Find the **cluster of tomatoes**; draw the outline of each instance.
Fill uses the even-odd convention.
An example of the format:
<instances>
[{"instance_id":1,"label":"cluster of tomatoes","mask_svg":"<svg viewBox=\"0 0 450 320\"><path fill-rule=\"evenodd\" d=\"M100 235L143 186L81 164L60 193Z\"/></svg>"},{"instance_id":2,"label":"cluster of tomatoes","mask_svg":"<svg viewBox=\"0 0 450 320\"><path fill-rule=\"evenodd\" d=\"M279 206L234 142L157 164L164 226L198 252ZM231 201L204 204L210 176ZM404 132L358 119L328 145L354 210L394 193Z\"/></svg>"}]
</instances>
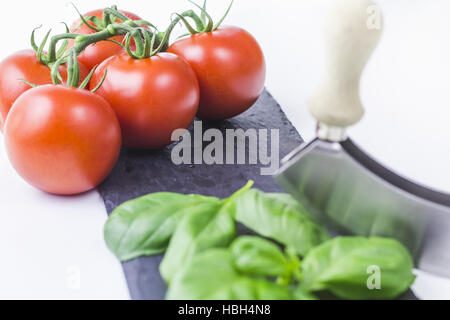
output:
<instances>
[{"instance_id":1,"label":"cluster of tomatoes","mask_svg":"<svg viewBox=\"0 0 450 320\"><path fill-rule=\"evenodd\" d=\"M32 185L49 193L65 195L77 194L93 189L104 180L114 167L122 146L141 149L159 149L171 144L172 133L179 128L188 128L196 116L203 120L221 121L240 114L252 106L263 90L265 78L265 63L263 54L256 40L246 31L237 27L213 27L211 18L202 7L202 18L191 11L180 15L169 30L160 34L148 32L152 26L133 13L122 11L114 11L114 7L103 10L96 10L80 16L66 35L54 36L51 40L65 39L66 43L57 56L59 62L51 61L51 47L47 57L41 46L15 53L0 63L0 127L4 133L6 150L13 166L24 179ZM169 34L178 21L184 22L191 34L168 45ZM142 37L141 49L151 53L138 58L134 53L139 43L137 36ZM194 30L186 20L193 17L199 30ZM147 49L159 42L158 50ZM70 60L72 48L75 55L75 62ZM130 32L116 32L117 28Z\"/></svg>"}]
</instances>

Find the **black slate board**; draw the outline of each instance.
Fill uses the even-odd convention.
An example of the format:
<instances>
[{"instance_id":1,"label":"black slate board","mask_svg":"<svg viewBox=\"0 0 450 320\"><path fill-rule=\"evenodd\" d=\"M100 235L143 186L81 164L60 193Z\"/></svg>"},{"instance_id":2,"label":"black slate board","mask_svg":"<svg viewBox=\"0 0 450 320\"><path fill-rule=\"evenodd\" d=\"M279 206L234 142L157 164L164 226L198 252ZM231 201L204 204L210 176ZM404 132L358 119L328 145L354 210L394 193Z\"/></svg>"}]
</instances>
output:
<instances>
[{"instance_id":1,"label":"black slate board","mask_svg":"<svg viewBox=\"0 0 450 320\"><path fill-rule=\"evenodd\" d=\"M139 151L123 149L118 164L109 177L99 188L109 214L119 205L128 200L147 194L157 192L175 192L188 194L192 193L215 196L222 198L227 197L242 187L250 180L255 180L255 187L267 192L278 192L282 191L271 176L261 176L260 171L261 165L174 165L171 160L171 153L173 145L163 150L157 151ZM280 159L286 155L300 144L303 140L282 111L279 105L268 92L264 91L261 97L252 108L245 113L231 120L215 123L203 122L203 131L212 128L219 128L223 133L227 129L270 129L279 129L280 145ZM159 274L158 269L162 256L141 258L122 264L132 299L164 299L166 287Z\"/></svg>"},{"instance_id":2,"label":"black slate board","mask_svg":"<svg viewBox=\"0 0 450 320\"><path fill-rule=\"evenodd\" d=\"M131 199L154 192L173 192L189 194L191 193L215 196L222 198L227 197L242 187L250 180L255 180L255 187L267 192L283 192L271 176L261 176L260 171L261 165L174 165L171 160L173 145L163 150L155 151L139 151L123 149L118 163L110 176L99 188L109 214L120 204ZM215 123L203 122L203 131L212 128L219 128L223 133L227 129L270 129L279 129L280 148L279 153L280 160L304 141L301 137L281 109L269 92L265 91L252 108L245 113L231 120ZM159 300L164 299L167 288L159 274L159 266L162 256L140 258L122 264L130 292L131 298L137 300ZM414 299L414 296L408 293L405 299ZM241 227L240 233L247 233Z\"/></svg>"}]
</instances>

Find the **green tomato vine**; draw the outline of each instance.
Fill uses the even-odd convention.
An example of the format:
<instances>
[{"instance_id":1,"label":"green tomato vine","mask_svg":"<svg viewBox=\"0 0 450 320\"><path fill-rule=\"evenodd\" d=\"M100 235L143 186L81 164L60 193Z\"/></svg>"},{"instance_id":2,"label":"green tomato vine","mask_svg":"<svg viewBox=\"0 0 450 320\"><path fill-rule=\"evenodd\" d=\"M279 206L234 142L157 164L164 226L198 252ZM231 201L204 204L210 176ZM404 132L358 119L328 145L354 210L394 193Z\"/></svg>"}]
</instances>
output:
<instances>
[{"instance_id":1,"label":"green tomato vine","mask_svg":"<svg viewBox=\"0 0 450 320\"><path fill-rule=\"evenodd\" d=\"M31 46L35 50L38 61L51 69L52 82L57 85L62 83L62 78L59 72L59 66L67 64L68 79L66 86L73 87L85 88L89 82L96 68L92 70L86 79L78 86L80 78L80 71L77 57L90 45L103 41L110 41L120 46L134 59L146 59L167 50L172 32L178 23L182 22L190 33L182 36L215 31L222 23L229 12L233 3L232 0L225 14L218 23L214 24L213 20L206 10L206 0L201 6L189 0L194 5L201 10L200 16L191 9L180 14L176 13L169 26L164 32L160 32L153 24L145 20L132 20L117 10L117 5L104 9L102 18L91 16L83 16L73 4L81 20L80 25L76 27L74 32L70 32L69 27L65 24L66 32L50 37L51 29L47 32L41 43L37 45L35 38L35 33L40 27L33 30L31 36ZM95 32L91 34L80 34L75 32L84 24ZM123 43L113 40L113 36L124 36ZM195 28L191 26L187 19L191 19L195 24ZM73 46L67 50L70 40L74 41ZM103 82L102 80L99 85L91 91L96 92ZM48 43L48 52L43 51ZM131 49L133 43L136 49ZM58 44L63 42L57 50ZM107 77L105 72L103 80Z\"/></svg>"},{"instance_id":2,"label":"green tomato vine","mask_svg":"<svg viewBox=\"0 0 450 320\"><path fill-rule=\"evenodd\" d=\"M183 36L196 34L208 32L213 32L217 30L221 26L225 19L228 15L235 0L231 0L230 4L227 9L225 13L220 20L216 24L206 9L207 4L207 0L203 1L203 7L190 0L187 0L191 3L199 9L200 9L200 16L192 10L185 11L181 14L174 13L177 17L177 22L181 20L184 24L189 32L188 34L183 35ZM196 26L196 29L188 22L187 18L191 18L194 22Z\"/></svg>"}]
</instances>

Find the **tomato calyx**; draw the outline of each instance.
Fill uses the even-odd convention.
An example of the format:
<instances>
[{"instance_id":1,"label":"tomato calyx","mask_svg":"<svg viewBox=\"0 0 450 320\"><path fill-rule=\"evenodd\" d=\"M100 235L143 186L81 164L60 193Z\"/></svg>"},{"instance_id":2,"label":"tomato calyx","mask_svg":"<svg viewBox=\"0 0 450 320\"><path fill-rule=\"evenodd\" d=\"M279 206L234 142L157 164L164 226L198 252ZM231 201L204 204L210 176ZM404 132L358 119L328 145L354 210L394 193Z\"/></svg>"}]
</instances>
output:
<instances>
[{"instance_id":1,"label":"tomato calyx","mask_svg":"<svg viewBox=\"0 0 450 320\"><path fill-rule=\"evenodd\" d=\"M199 15L192 10L188 10L180 14L174 13L177 17L174 21L178 22L182 21L185 26L188 29L189 33L183 35L179 38L189 35L192 35L201 33L210 32L216 31L221 25L225 19L228 15L235 0L231 0L230 4L227 9L225 13L219 21L219 22L215 24L212 18L208 13L206 9L207 0L204 0L203 5L201 6L194 2L190 0L189 1L201 11ZM190 18L195 24L195 29L186 18Z\"/></svg>"},{"instance_id":2,"label":"tomato calyx","mask_svg":"<svg viewBox=\"0 0 450 320\"><path fill-rule=\"evenodd\" d=\"M59 69L62 64L67 64L67 79L66 86L71 87L85 89L89 83L92 76L97 66L94 67L80 85L80 67L78 61L78 56L79 52L73 48L67 51L68 39L76 39L79 35L70 33L67 25L65 24L67 33L62 34L52 37L49 47L49 53L45 53L44 49L49 37L51 30L47 32L43 40L39 46L36 45L35 38L35 31L41 27L39 27L34 29L31 36L31 44L36 53L37 60L50 69L51 77L53 84L58 85L62 84L63 80ZM20 80L33 88L39 86L24 79L18 79ZM56 49L57 43L61 40L65 40L57 51ZM97 91L106 76L106 71L104 77L104 78L92 92Z\"/></svg>"},{"instance_id":3,"label":"tomato calyx","mask_svg":"<svg viewBox=\"0 0 450 320\"><path fill-rule=\"evenodd\" d=\"M103 11L103 15L101 19L96 16L83 16L74 4L72 2L72 5L80 17L81 23L72 31L75 32L83 25L85 25L89 28L96 32L102 31L112 24L119 23L125 23L133 27L148 26L154 26L147 21L143 20L132 20L124 14L119 11L116 5L114 5L109 8L105 8Z\"/></svg>"},{"instance_id":4,"label":"tomato calyx","mask_svg":"<svg viewBox=\"0 0 450 320\"><path fill-rule=\"evenodd\" d=\"M63 64L67 64L67 86L72 87L77 87L80 79L80 71L77 57L90 45L103 41L111 41L119 45L134 59L144 59L149 58L168 48L169 39L172 32L179 20L173 21L171 23L165 32L159 32L157 28L149 22L144 20L133 21L124 14L118 11L116 6L104 9L102 19L94 16L88 16L84 17L74 5L74 7L80 16L81 22L90 28L95 32L88 34L80 34L71 32L65 23L66 32L52 37L49 42L48 53L43 51L50 37L51 30L47 33L39 46L35 42L35 31L38 29L33 30L31 37L31 44L37 55L37 59L43 64L47 65L51 70L51 74L52 82L56 85L63 83L62 78L59 72L59 67ZM94 72L96 67L94 67L88 76L79 87L84 89L89 82ZM119 43L111 38L117 36L124 36L123 43ZM73 40L73 46L67 50L69 40ZM102 82L92 91L96 91L102 83ZM62 45L57 49L58 44L63 41ZM30 85L35 86L31 83L25 82ZM103 79L103 81L106 76L106 72Z\"/></svg>"},{"instance_id":5,"label":"tomato calyx","mask_svg":"<svg viewBox=\"0 0 450 320\"><path fill-rule=\"evenodd\" d=\"M55 44L53 50L49 50L49 54L45 52L44 49L47 43L52 30L51 29L47 32L39 46L36 43L35 36L36 30L41 29L42 25L32 30L31 39L30 37L31 46L36 53L37 60L42 64L50 67L57 60L63 56L68 46L69 41L67 37L63 37L64 41L58 50L56 50L56 44L60 39L53 39L58 35L52 38L52 43L54 40ZM70 34L69 32L69 28L66 23L63 23L66 29L66 34Z\"/></svg>"},{"instance_id":6,"label":"tomato calyx","mask_svg":"<svg viewBox=\"0 0 450 320\"><path fill-rule=\"evenodd\" d=\"M78 85L80 80L80 70L78 60L78 54L76 50L72 48L73 49L68 50L66 55L57 60L51 67L51 72L52 82L56 85L61 84L61 76L59 72L59 68L62 63L67 63L67 81L66 86L76 88L85 89L89 83L97 67L97 66L94 67L80 85ZM99 83L91 92L96 92L100 88L103 83L105 79L107 74L107 70L105 70L103 77Z\"/></svg>"},{"instance_id":7,"label":"tomato calyx","mask_svg":"<svg viewBox=\"0 0 450 320\"><path fill-rule=\"evenodd\" d=\"M74 39L75 44L73 48L80 54L89 45L102 41L110 41L120 45L133 59L145 59L168 49L169 36L176 24L171 24L165 32L159 32L157 28L151 23L145 20L132 20L120 11L118 11L116 6L103 9L103 19L93 16L83 16L76 8L81 20L81 25L86 25L94 31L92 34L86 34L68 33L53 37L50 47L50 51L54 53L57 42L65 38ZM110 38L121 35L125 37L122 44ZM130 40L133 39L133 44Z\"/></svg>"},{"instance_id":8,"label":"tomato calyx","mask_svg":"<svg viewBox=\"0 0 450 320\"><path fill-rule=\"evenodd\" d=\"M132 20L124 14L117 10L117 5L110 8L105 8L103 12L103 19L93 16L84 17L74 6L80 16L81 22L96 32L90 35L86 35L75 38L76 43L83 43L80 47L80 52L85 49L84 41L93 41L90 44L100 41L111 41L121 46L132 57L136 59L143 59L148 58L168 48L168 39L165 39L165 33L160 31L151 23L145 20ZM124 42L120 43L114 40L108 38L115 35L125 35ZM131 38L134 39L135 50L131 50ZM110 37L105 39L105 34Z\"/></svg>"},{"instance_id":9,"label":"tomato calyx","mask_svg":"<svg viewBox=\"0 0 450 320\"><path fill-rule=\"evenodd\" d=\"M70 31L69 27L64 23L66 29L64 33L51 37L49 44L48 52L43 51L50 37L51 29L47 33L39 46L35 43L35 33L40 27L33 30L31 36L31 46L35 51L39 62L49 67L52 71L52 79L55 84L60 84L62 79L57 69L61 64L74 62L74 58L80 54L90 45L102 41L111 41L120 46L134 59L145 59L153 56L162 51L167 51L170 35L175 27L180 21L184 23L190 34L194 34L215 31L222 23L232 7L234 0L232 0L225 14L218 23L214 24L213 20L206 10L206 0L201 7L193 1L188 0L201 11L199 15L191 9L180 14L175 13L176 17L171 23L165 32L159 32L157 28L149 22L144 20L138 20L134 21L118 10L116 6L107 7L103 11L102 19L96 16L83 16L74 4L72 4L79 16L81 21L79 26L75 28L75 32L83 24L93 30L93 34L78 34ZM78 61L69 68L69 86L75 85L75 81L79 76ZM123 44L111 38L118 35L124 36ZM74 46L68 50L69 40L74 40ZM195 23L195 28L186 20L191 18ZM62 41L61 45L57 50L57 44Z\"/></svg>"},{"instance_id":10,"label":"tomato calyx","mask_svg":"<svg viewBox=\"0 0 450 320\"><path fill-rule=\"evenodd\" d=\"M57 85L63 83L62 78L59 72L59 67L63 64L67 64L67 86L72 87L77 87L80 79L80 72L78 60L78 55L84 51L89 45L102 41L111 41L116 43L128 52L133 58L142 59L155 54L168 46L168 39L163 42L155 27L147 21L141 20L136 23L121 13L117 11L116 7L104 9L103 19L84 17L80 14L82 22L95 29L95 33L85 35L70 32L66 23L66 32L52 37L49 44L48 53L43 51L48 41L51 31L47 32L41 44L38 46L35 40L35 31L38 29L33 30L31 37L31 44L37 55L37 59L43 64L47 65L51 70L51 76L53 84ZM85 88L88 84L97 66L95 66L87 77L78 88ZM116 41L111 38L117 35L126 35L125 45ZM70 39L74 40L74 45L67 51L68 43ZM130 50L131 40L134 39L135 50ZM92 90L94 92L100 87L103 82L102 80L97 87ZM88 22L95 19L96 27ZM63 42L59 49L56 48L61 40ZM27 84L34 87L34 84L24 81ZM103 79L106 77L106 71Z\"/></svg>"}]
</instances>

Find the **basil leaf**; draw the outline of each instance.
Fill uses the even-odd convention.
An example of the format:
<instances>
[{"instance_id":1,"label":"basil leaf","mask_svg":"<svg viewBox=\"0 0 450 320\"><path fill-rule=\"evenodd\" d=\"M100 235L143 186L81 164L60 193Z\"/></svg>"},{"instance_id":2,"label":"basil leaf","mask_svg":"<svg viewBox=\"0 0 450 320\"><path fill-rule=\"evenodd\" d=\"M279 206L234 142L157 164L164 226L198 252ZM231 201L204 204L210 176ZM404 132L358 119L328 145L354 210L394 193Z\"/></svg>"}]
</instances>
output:
<instances>
[{"instance_id":1,"label":"basil leaf","mask_svg":"<svg viewBox=\"0 0 450 320\"><path fill-rule=\"evenodd\" d=\"M302 284L300 284L294 289L292 293L293 299L298 300L319 300L319 299L307 290L306 290Z\"/></svg>"},{"instance_id":2,"label":"basil leaf","mask_svg":"<svg viewBox=\"0 0 450 320\"><path fill-rule=\"evenodd\" d=\"M236 226L233 218L234 214L234 199L247 192L253 186L254 182L250 180L245 186L226 199L212 205L209 210L199 211L194 210L183 218L176 230L167 250L166 254L160 266L160 272L164 280L169 283L174 275L183 265L187 264L194 255L211 248L220 248L227 247L236 236Z\"/></svg>"},{"instance_id":3,"label":"basil leaf","mask_svg":"<svg viewBox=\"0 0 450 320\"><path fill-rule=\"evenodd\" d=\"M395 298L408 289L415 279L412 273L413 263L411 256L405 247L397 241L392 239L378 238L344 237L339 237L331 240L311 250L302 262L303 284L308 291L316 291L328 290L338 297L346 299L382 299ZM377 275L371 273L379 270L379 289L377 289Z\"/></svg>"},{"instance_id":4,"label":"basil leaf","mask_svg":"<svg viewBox=\"0 0 450 320\"><path fill-rule=\"evenodd\" d=\"M234 241L230 248L233 258L234 265L237 270L241 272L253 275L268 276L282 276L288 274L288 261L278 246L271 242L262 238L254 236L243 236Z\"/></svg>"},{"instance_id":5,"label":"basil leaf","mask_svg":"<svg viewBox=\"0 0 450 320\"><path fill-rule=\"evenodd\" d=\"M160 272L163 278L166 282L170 282L175 273L179 270L181 266L186 265L194 255L207 249L219 247L227 247L236 236L236 227L228 206L226 201L219 203L206 204L203 210L195 210L184 216L177 228L167 250L164 258L160 266Z\"/></svg>"},{"instance_id":6,"label":"basil leaf","mask_svg":"<svg viewBox=\"0 0 450 320\"><path fill-rule=\"evenodd\" d=\"M175 275L169 287L167 295L167 299L172 300L286 300L291 298L287 287L281 286L264 280L244 276L237 272L233 266L233 258L230 252L225 249L213 249L205 252L194 257L188 265Z\"/></svg>"},{"instance_id":7,"label":"basil leaf","mask_svg":"<svg viewBox=\"0 0 450 320\"><path fill-rule=\"evenodd\" d=\"M311 248L329 239L329 235L324 228L315 223L307 211L294 199L290 196L286 194L265 193L254 189L242 194L235 199L236 220L240 222L250 229L266 237L271 238L285 245L294 247L299 255L305 255Z\"/></svg>"},{"instance_id":8,"label":"basil leaf","mask_svg":"<svg viewBox=\"0 0 450 320\"><path fill-rule=\"evenodd\" d=\"M154 255L163 253L166 249L178 223L186 213L203 209L205 205L213 205L221 202L218 198L195 195L186 195L171 193L155 193L126 202L116 208L110 216L104 228L104 235L105 241L109 249L117 256L120 261L127 261L142 256Z\"/></svg>"}]
</instances>

